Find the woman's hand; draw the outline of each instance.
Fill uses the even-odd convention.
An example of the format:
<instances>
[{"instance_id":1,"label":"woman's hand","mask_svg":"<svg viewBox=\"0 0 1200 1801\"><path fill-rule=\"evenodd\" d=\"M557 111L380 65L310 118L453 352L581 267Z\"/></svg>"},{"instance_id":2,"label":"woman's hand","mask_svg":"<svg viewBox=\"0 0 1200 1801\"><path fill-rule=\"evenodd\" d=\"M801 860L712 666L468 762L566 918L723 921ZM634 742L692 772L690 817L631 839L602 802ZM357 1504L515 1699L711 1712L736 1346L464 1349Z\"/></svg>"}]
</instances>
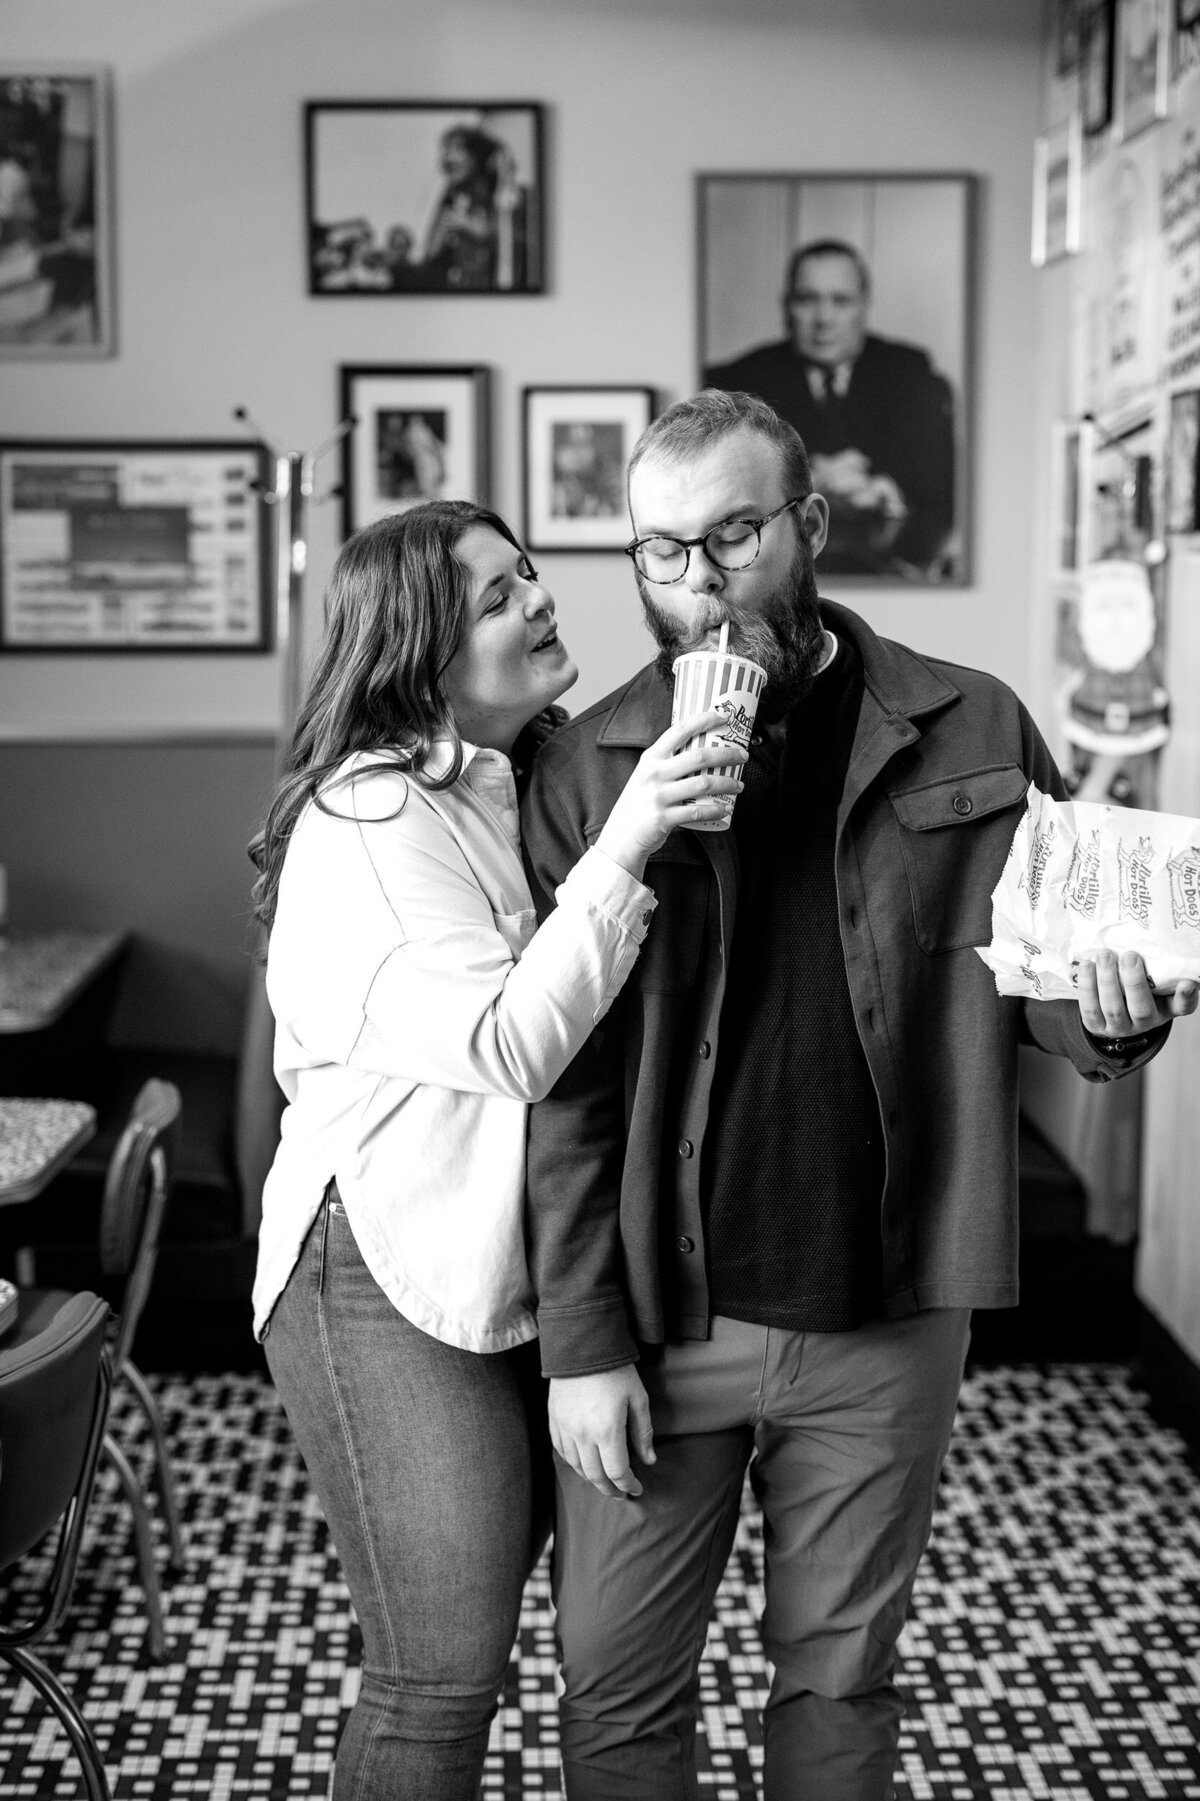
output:
<instances>
[{"instance_id":1,"label":"woman's hand","mask_svg":"<svg viewBox=\"0 0 1200 1801\"><path fill-rule=\"evenodd\" d=\"M728 723L724 713L714 708L669 728L642 755L597 840L598 847L640 881L648 857L663 844L673 829L722 817L742 787L740 779L715 773L718 768L746 762L748 752L726 741L682 751L681 746L698 733L720 730Z\"/></svg>"}]
</instances>

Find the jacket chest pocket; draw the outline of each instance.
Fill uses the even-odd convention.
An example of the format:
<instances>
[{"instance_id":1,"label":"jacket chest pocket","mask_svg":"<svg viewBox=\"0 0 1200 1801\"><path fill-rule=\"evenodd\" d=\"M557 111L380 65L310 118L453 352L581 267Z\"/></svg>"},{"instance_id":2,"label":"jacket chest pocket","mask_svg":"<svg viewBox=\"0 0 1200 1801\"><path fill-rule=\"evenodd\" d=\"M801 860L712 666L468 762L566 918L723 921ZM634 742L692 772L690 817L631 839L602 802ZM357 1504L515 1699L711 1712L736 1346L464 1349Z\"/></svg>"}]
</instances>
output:
<instances>
[{"instance_id":1,"label":"jacket chest pocket","mask_svg":"<svg viewBox=\"0 0 1200 1801\"><path fill-rule=\"evenodd\" d=\"M916 938L922 949L935 954L989 943L992 931L991 896L1005 864L1028 788L1028 778L1017 765L1008 764L979 769L888 796L895 813L911 897Z\"/></svg>"},{"instance_id":2,"label":"jacket chest pocket","mask_svg":"<svg viewBox=\"0 0 1200 1801\"><path fill-rule=\"evenodd\" d=\"M645 879L659 903L635 966L633 982L645 993L670 993L688 989L696 981L704 939L710 896L714 883L710 867L703 853L682 832L674 834L648 862Z\"/></svg>"}]
</instances>

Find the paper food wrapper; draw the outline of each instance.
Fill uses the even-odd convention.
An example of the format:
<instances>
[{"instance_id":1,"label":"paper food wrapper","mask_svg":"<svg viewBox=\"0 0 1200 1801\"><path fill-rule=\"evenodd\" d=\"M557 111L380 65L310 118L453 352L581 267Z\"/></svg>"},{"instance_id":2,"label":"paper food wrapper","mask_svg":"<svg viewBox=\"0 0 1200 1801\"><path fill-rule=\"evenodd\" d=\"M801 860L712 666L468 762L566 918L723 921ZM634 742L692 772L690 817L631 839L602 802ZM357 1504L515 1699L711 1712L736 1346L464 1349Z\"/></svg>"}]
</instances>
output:
<instances>
[{"instance_id":1,"label":"paper food wrapper","mask_svg":"<svg viewBox=\"0 0 1200 1801\"><path fill-rule=\"evenodd\" d=\"M1076 965L1103 949L1141 953L1154 990L1167 993L1181 978L1200 979L1200 820L1151 811L1092 803L1056 801L1030 785L1026 807L993 895L992 942L977 952L994 973L1000 994L1048 1000L1077 997Z\"/></svg>"}]
</instances>

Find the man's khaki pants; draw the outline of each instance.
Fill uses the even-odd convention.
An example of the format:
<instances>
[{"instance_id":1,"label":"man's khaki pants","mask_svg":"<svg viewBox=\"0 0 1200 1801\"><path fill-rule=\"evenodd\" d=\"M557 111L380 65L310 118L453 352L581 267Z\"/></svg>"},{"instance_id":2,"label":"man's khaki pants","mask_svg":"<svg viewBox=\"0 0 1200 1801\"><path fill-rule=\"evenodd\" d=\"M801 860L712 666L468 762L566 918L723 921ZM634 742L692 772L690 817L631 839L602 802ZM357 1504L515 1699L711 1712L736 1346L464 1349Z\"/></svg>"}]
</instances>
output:
<instances>
[{"instance_id":1,"label":"man's khaki pants","mask_svg":"<svg viewBox=\"0 0 1200 1801\"><path fill-rule=\"evenodd\" d=\"M796 1333L717 1318L710 1339L652 1350L639 1367L650 1397L657 1462L639 1469L645 1492L638 1499L606 1498L559 1462L554 1584L565 1689L560 1711L568 1801L695 1801L694 1735L700 1660L716 1590L734 1540L746 1468L764 1513L765 1595L761 1642L775 1672L764 1716L766 1801L888 1801L903 1709L893 1679L895 1648L930 1527L938 1478L951 1431L969 1335L969 1311L940 1309L846 1333Z\"/></svg>"}]
</instances>

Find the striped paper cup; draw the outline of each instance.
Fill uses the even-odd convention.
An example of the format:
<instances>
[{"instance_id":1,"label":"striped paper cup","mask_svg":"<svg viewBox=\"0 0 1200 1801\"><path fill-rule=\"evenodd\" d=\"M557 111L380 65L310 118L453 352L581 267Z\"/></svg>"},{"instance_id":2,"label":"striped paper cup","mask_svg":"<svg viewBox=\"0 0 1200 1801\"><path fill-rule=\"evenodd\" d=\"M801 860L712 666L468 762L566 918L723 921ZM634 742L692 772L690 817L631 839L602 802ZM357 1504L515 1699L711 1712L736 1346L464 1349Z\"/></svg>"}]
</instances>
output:
<instances>
[{"instance_id":1,"label":"striped paper cup","mask_svg":"<svg viewBox=\"0 0 1200 1801\"><path fill-rule=\"evenodd\" d=\"M673 723L716 707L726 714L727 726L691 737L681 749L690 749L702 743L732 742L745 749L749 746L759 700L767 678L762 666L732 652L700 650L680 655L674 662ZM702 821L686 828L698 831L723 831L729 829L735 796L723 797L728 805L724 816ZM717 773L738 776L742 765L723 766Z\"/></svg>"}]
</instances>

